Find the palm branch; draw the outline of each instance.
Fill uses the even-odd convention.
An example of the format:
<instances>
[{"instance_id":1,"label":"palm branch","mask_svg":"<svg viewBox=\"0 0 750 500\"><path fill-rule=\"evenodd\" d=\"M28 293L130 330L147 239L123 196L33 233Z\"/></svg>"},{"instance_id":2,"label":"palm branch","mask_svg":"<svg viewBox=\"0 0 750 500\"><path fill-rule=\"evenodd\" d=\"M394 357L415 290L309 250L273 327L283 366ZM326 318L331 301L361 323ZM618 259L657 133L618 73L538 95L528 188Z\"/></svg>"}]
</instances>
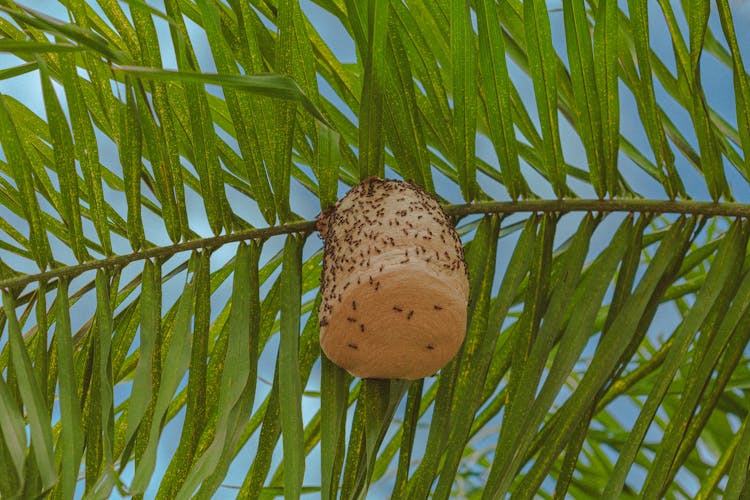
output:
<instances>
[{"instance_id":1,"label":"palm branch","mask_svg":"<svg viewBox=\"0 0 750 500\"><path fill-rule=\"evenodd\" d=\"M8 0L0 1L0 51L9 53L0 80L41 88L42 103L0 94L0 160L2 332L0 346L0 496L9 497L193 496L353 498L381 494L395 498L502 497L748 497L750 453L748 341L750 336L750 272L746 263L750 205L737 202L749 186L750 90L729 1L703 2L569 1L553 12L540 0L411 1L165 0L162 10L140 0L61 0L61 9L44 13ZM467 337L460 354L437 376L414 382L354 379L319 353L317 313L322 243L313 235L316 213L331 206L348 187L372 175L411 179L440 197L464 241L471 286ZM654 48L648 29L663 28L671 53ZM709 72L725 76L721 103L711 94Z\"/></svg>"}]
</instances>

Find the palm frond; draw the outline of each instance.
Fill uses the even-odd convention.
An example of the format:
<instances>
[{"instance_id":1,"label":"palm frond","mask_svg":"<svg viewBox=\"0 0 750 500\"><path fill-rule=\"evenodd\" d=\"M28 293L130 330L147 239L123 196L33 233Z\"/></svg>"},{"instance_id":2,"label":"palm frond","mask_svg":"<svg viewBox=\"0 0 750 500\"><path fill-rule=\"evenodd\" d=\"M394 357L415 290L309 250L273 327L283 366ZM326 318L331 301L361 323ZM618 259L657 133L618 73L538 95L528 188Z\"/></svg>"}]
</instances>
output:
<instances>
[{"instance_id":1,"label":"palm frond","mask_svg":"<svg viewBox=\"0 0 750 500\"><path fill-rule=\"evenodd\" d=\"M64 0L58 15L0 1L1 96L0 100L0 282L3 298L0 345L0 497L151 496L208 498L230 489L240 498L314 496L352 498L383 491L395 498L620 496L744 498L750 457L748 222L750 91L731 3L627 2L627 13L614 2L572 0L553 12L540 0L313 2L166 0L163 12L141 0L127 2ZM354 379L320 353L318 318L321 244L312 237L317 211L330 207L347 187L372 175L412 179L440 198L465 244L471 289L466 339L458 356L436 376L414 382ZM710 71L733 79L721 102L713 95ZM14 97L13 83L37 87L39 103ZM654 22L662 28L666 53L655 43Z\"/></svg>"}]
</instances>

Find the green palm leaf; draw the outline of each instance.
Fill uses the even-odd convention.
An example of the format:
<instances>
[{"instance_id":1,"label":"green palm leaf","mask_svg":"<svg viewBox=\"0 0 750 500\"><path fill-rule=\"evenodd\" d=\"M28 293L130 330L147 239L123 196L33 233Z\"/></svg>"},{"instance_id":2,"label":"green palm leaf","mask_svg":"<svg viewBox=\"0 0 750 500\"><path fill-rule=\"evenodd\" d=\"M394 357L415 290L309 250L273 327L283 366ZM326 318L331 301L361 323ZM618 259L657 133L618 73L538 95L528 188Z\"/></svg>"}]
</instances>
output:
<instances>
[{"instance_id":1,"label":"green palm leaf","mask_svg":"<svg viewBox=\"0 0 750 500\"><path fill-rule=\"evenodd\" d=\"M750 88L743 60L739 11L725 0L712 3L628 1L626 11L615 2L572 0L554 11L543 1L243 1L166 0L163 11L141 0L127 2L62 0L63 9L42 11L0 1L0 289L0 497L138 496L271 498L391 496L395 498L599 497L747 497L750 456L750 276L747 263ZM457 224L466 252L471 288L466 339L457 357L436 376L413 382L354 379L320 353L317 315L322 254L314 216L329 207L348 186L372 175L411 179L437 195ZM16 92L31 81L39 90L38 103ZM716 99L713 74L730 83Z\"/></svg>"}]
</instances>

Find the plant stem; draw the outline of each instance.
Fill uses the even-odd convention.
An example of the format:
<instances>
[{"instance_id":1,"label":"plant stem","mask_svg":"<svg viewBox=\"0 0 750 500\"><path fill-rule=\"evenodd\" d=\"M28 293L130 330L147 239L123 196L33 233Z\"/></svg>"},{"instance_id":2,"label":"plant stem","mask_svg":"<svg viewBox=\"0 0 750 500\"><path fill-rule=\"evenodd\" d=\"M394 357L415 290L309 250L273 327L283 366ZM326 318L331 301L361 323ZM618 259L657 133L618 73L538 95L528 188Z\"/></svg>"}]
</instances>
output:
<instances>
[{"instance_id":1,"label":"plant stem","mask_svg":"<svg viewBox=\"0 0 750 500\"><path fill-rule=\"evenodd\" d=\"M555 212L559 213L580 212L598 212L602 213L621 212L661 214L669 213L674 214L700 215L705 216L750 217L750 204L727 202L720 203L686 200L680 201L638 199L559 199L555 200L526 200L515 202L480 202L464 205L452 205L444 206L446 213L459 218L471 214L509 214L521 212Z\"/></svg>"},{"instance_id":2,"label":"plant stem","mask_svg":"<svg viewBox=\"0 0 750 500\"><path fill-rule=\"evenodd\" d=\"M509 214L529 212L549 213L594 212L606 213L617 212L696 215L712 217L718 216L733 217L750 217L750 204L727 202L718 203L686 200L682 201L636 199L559 199L557 200L527 200L511 202L480 202L462 205L447 205L443 207L448 215L458 218L473 214ZM55 268L44 272L17 276L0 281L0 289L7 289L23 287L33 282L46 281L57 278L71 278L91 270L121 267L133 262L153 258L164 260L179 252L216 248L228 243L254 239L265 239L276 235L315 231L316 220L294 222L278 226L250 229L223 235L192 240L162 247L156 247L128 254L118 255L74 265Z\"/></svg>"}]
</instances>

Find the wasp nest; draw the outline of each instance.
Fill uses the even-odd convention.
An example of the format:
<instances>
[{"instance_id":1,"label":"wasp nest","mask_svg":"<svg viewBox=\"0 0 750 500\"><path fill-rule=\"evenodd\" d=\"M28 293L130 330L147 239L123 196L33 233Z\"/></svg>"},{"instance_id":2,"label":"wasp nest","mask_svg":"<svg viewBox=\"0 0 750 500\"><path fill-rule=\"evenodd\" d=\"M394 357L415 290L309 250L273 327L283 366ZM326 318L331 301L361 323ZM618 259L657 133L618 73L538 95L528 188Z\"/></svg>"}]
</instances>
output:
<instances>
[{"instance_id":1,"label":"wasp nest","mask_svg":"<svg viewBox=\"0 0 750 500\"><path fill-rule=\"evenodd\" d=\"M318 217L318 229L324 240L323 274L321 288L323 297L319 310L321 346L328 358L354 375L363 378L380 378L417 379L434 374L455 356L465 337L469 289L462 245L450 221L435 198L414 183L370 178L355 186L333 208Z\"/></svg>"}]
</instances>

